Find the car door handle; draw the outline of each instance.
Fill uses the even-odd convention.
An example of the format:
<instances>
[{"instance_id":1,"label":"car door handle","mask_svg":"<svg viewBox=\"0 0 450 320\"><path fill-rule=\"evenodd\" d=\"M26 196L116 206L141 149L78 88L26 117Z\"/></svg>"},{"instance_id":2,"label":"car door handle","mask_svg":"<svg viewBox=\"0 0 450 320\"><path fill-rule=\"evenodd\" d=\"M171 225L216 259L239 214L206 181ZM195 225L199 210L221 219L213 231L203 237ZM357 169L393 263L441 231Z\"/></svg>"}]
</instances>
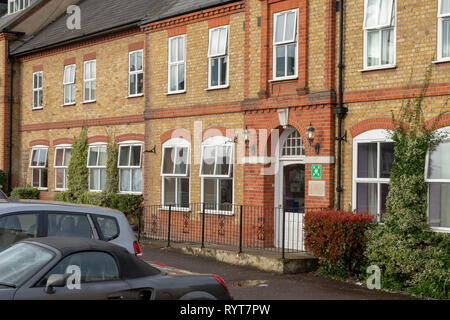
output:
<instances>
[{"instance_id":1,"label":"car door handle","mask_svg":"<svg viewBox=\"0 0 450 320\"><path fill-rule=\"evenodd\" d=\"M124 296L122 295L110 295L109 297L108 295L108 300L120 300L124 299Z\"/></svg>"}]
</instances>

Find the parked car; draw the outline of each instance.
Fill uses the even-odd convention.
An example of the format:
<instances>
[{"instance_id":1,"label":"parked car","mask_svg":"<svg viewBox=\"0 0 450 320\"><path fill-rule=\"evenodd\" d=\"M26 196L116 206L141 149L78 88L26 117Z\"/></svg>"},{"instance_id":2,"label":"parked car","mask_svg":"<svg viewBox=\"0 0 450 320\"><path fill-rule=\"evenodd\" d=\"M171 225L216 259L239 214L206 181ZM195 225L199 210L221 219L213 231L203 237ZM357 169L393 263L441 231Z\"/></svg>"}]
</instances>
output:
<instances>
[{"instance_id":1,"label":"parked car","mask_svg":"<svg viewBox=\"0 0 450 320\"><path fill-rule=\"evenodd\" d=\"M108 241L126 248L129 252L137 256L143 255L133 232L124 214L115 210L92 206L67 204L61 203L34 201L9 201L7 202L0 202L0 251L15 243L26 238L45 237L73 237L90 238Z\"/></svg>"},{"instance_id":2,"label":"parked car","mask_svg":"<svg viewBox=\"0 0 450 320\"><path fill-rule=\"evenodd\" d=\"M130 254L122 247L102 241L84 238L54 238L45 238L27 239L15 244L0 253L0 299L7 300L104 300L108 299L113 300L173 300L229 300L231 297L224 281L216 275L188 275L178 276L165 274L158 269L151 266L142 260ZM78 274L69 270L79 270Z\"/></svg>"},{"instance_id":3,"label":"parked car","mask_svg":"<svg viewBox=\"0 0 450 320\"><path fill-rule=\"evenodd\" d=\"M7 200L8 198L6 194L0 189L0 200Z\"/></svg>"}]
</instances>

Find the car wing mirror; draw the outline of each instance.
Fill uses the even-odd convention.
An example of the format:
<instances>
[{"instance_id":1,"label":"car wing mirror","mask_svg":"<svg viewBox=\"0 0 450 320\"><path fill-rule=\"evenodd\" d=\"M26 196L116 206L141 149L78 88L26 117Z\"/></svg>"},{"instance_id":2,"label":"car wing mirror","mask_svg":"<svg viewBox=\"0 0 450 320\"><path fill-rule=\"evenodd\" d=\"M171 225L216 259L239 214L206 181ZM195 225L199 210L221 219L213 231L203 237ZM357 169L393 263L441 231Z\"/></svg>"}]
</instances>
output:
<instances>
[{"instance_id":1,"label":"car wing mirror","mask_svg":"<svg viewBox=\"0 0 450 320\"><path fill-rule=\"evenodd\" d=\"M48 294L52 294L55 292L54 288L57 287L64 287L66 284L66 278L64 275L60 274L54 274L50 276L47 281L45 291Z\"/></svg>"}]
</instances>

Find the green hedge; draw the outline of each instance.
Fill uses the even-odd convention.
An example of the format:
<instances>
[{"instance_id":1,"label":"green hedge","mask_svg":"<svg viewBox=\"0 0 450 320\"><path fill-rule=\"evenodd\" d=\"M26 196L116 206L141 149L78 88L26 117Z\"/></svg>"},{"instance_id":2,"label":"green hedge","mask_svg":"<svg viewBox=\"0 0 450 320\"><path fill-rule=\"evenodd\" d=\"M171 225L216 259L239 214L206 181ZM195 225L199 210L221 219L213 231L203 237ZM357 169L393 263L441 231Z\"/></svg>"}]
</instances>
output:
<instances>
[{"instance_id":1,"label":"green hedge","mask_svg":"<svg viewBox=\"0 0 450 320\"><path fill-rule=\"evenodd\" d=\"M15 188L11 193L10 199L30 199L35 200L39 199L39 195L40 191L36 188L32 187L28 185L29 186L23 187Z\"/></svg>"}]
</instances>

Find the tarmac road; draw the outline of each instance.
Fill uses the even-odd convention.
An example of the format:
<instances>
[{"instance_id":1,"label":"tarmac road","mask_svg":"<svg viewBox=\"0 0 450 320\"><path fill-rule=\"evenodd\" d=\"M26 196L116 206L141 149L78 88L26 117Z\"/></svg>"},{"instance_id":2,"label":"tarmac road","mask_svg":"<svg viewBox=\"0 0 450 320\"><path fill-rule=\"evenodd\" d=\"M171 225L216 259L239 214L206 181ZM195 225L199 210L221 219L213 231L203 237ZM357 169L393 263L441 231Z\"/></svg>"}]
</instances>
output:
<instances>
[{"instance_id":1,"label":"tarmac road","mask_svg":"<svg viewBox=\"0 0 450 320\"><path fill-rule=\"evenodd\" d=\"M232 295L237 300L413 300L417 298L401 293L392 293L375 290L370 290L365 287L317 275L313 273L292 275L284 275L257 270L252 268L232 265L216 261L216 260L188 255L165 248L156 248L142 245L143 259L150 263L155 263L164 270L177 273L198 273L217 274L225 280Z\"/></svg>"}]
</instances>

